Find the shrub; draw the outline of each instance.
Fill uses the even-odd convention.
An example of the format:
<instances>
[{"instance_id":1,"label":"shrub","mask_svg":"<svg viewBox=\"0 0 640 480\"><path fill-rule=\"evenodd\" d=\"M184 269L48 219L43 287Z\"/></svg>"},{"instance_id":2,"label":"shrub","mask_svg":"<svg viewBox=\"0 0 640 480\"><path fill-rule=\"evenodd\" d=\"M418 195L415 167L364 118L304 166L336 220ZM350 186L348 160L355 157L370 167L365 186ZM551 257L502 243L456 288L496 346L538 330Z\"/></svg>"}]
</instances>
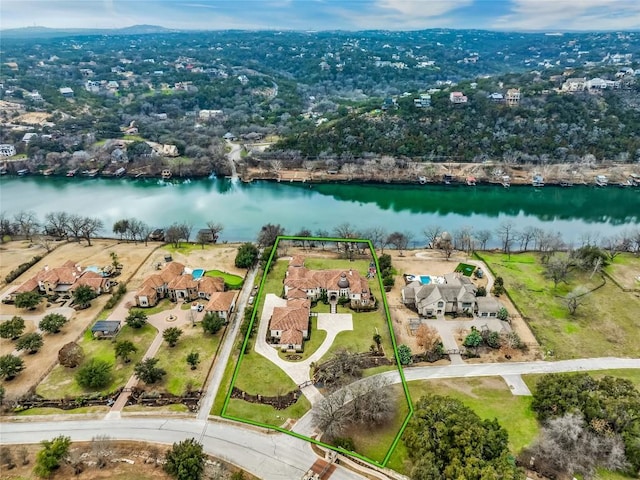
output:
<instances>
[{"instance_id":1,"label":"shrub","mask_svg":"<svg viewBox=\"0 0 640 480\"><path fill-rule=\"evenodd\" d=\"M12 282L34 265L43 258L40 256L34 256L30 261L19 265L19 266L8 274L5 278L5 282L8 284Z\"/></svg>"},{"instance_id":2,"label":"shrub","mask_svg":"<svg viewBox=\"0 0 640 480\"><path fill-rule=\"evenodd\" d=\"M74 342L69 342L60 349L58 353L58 359L60 364L68 368L74 368L79 365L82 361L84 357L84 353L81 346Z\"/></svg>"},{"instance_id":3,"label":"shrub","mask_svg":"<svg viewBox=\"0 0 640 480\"><path fill-rule=\"evenodd\" d=\"M131 309L129 313L125 320L128 325L133 328L138 329L142 328L147 322L147 316L145 312L141 310Z\"/></svg>"},{"instance_id":4,"label":"shrub","mask_svg":"<svg viewBox=\"0 0 640 480\"><path fill-rule=\"evenodd\" d=\"M479 286L476 292L476 297L485 297L487 293L486 288L483 286Z\"/></svg>"},{"instance_id":5,"label":"shrub","mask_svg":"<svg viewBox=\"0 0 640 480\"><path fill-rule=\"evenodd\" d=\"M504 307L503 307L499 309L497 313L497 318L503 321L504 321L508 320L509 316L509 314L506 308Z\"/></svg>"},{"instance_id":6,"label":"shrub","mask_svg":"<svg viewBox=\"0 0 640 480\"><path fill-rule=\"evenodd\" d=\"M39 326L40 330L50 333L54 334L59 332L62 326L68 322L67 318L60 314L53 313L47 315L39 322Z\"/></svg>"},{"instance_id":7,"label":"shrub","mask_svg":"<svg viewBox=\"0 0 640 480\"><path fill-rule=\"evenodd\" d=\"M80 369L75 376L77 382L81 387L89 389L97 389L105 387L109 385L112 379L112 365L107 361L96 359L92 359Z\"/></svg>"},{"instance_id":8,"label":"shrub","mask_svg":"<svg viewBox=\"0 0 640 480\"><path fill-rule=\"evenodd\" d=\"M39 477L50 477L53 471L59 468L60 464L67 454L71 443L70 438L65 436L59 436L50 441L46 440L42 442L43 448L37 455L34 471Z\"/></svg>"},{"instance_id":9,"label":"shrub","mask_svg":"<svg viewBox=\"0 0 640 480\"><path fill-rule=\"evenodd\" d=\"M353 441L350 437L336 437L333 441L333 445L348 451L354 451L355 449L355 445Z\"/></svg>"},{"instance_id":10,"label":"shrub","mask_svg":"<svg viewBox=\"0 0 640 480\"><path fill-rule=\"evenodd\" d=\"M155 383L159 381L166 375L166 371L161 368L156 366L159 360L156 358L147 358L136 365L134 371L135 375L141 380L147 384L151 384Z\"/></svg>"},{"instance_id":11,"label":"shrub","mask_svg":"<svg viewBox=\"0 0 640 480\"><path fill-rule=\"evenodd\" d=\"M205 457L202 444L198 443L194 438L190 438L181 442L173 444L172 449L167 452L165 456L165 461L164 470L173 477L178 480L199 480L203 476L205 461Z\"/></svg>"},{"instance_id":12,"label":"shrub","mask_svg":"<svg viewBox=\"0 0 640 480\"><path fill-rule=\"evenodd\" d=\"M5 378L7 380L11 380L19 373L24 369L24 362L21 358L11 354L7 354L0 357L0 376Z\"/></svg>"},{"instance_id":13,"label":"shrub","mask_svg":"<svg viewBox=\"0 0 640 480\"><path fill-rule=\"evenodd\" d=\"M412 361L412 354L411 350L408 346L403 344L403 345L398 346L397 350L398 354L399 362L400 360L401 365L408 365L413 362Z\"/></svg>"},{"instance_id":14,"label":"shrub","mask_svg":"<svg viewBox=\"0 0 640 480\"><path fill-rule=\"evenodd\" d=\"M204 331L211 334L215 334L224 326L225 322L217 313L209 312L204 315L202 322L202 326Z\"/></svg>"},{"instance_id":15,"label":"shrub","mask_svg":"<svg viewBox=\"0 0 640 480\"><path fill-rule=\"evenodd\" d=\"M239 268L249 268L254 265L258 258L259 252L258 248L253 244L248 242L241 245L238 250L237 254L235 258L235 266Z\"/></svg>"}]
</instances>

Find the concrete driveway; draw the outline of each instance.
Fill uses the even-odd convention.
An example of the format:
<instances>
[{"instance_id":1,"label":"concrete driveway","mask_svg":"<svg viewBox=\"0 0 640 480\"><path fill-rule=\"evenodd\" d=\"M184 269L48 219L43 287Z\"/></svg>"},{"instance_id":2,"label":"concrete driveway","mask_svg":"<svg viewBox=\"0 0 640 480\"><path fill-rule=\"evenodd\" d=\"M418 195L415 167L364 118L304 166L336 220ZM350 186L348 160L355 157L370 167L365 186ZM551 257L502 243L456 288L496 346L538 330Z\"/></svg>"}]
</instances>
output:
<instances>
[{"instance_id":1,"label":"concrete driveway","mask_svg":"<svg viewBox=\"0 0 640 480\"><path fill-rule=\"evenodd\" d=\"M266 294L263 310L261 314L256 343L255 351L272 362L280 368L298 385L308 382L310 378L310 365L323 357L332 345L337 335L343 331L353 330L352 314L332 314L328 313L318 314L318 330L325 330L328 334L320 346L310 357L303 361L297 362L286 361L279 357L277 350L266 341L269 322L275 307L287 305L285 300L273 294ZM302 392L312 404L323 398L321 394L312 384L303 388Z\"/></svg>"}]
</instances>

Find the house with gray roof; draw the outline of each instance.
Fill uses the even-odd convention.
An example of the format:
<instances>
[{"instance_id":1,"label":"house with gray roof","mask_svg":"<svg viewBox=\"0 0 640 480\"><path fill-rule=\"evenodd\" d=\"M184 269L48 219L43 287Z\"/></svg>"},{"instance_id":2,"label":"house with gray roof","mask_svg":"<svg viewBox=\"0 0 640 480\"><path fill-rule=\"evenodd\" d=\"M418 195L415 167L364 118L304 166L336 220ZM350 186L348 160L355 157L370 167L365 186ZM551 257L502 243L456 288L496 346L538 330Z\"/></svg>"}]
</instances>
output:
<instances>
[{"instance_id":1,"label":"house with gray roof","mask_svg":"<svg viewBox=\"0 0 640 480\"><path fill-rule=\"evenodd\" d=\"M473 314L476 308L476 287L469 278L455 273L444 275L445 280L443 284L432 283L424 285L417 281L408 284L402 291L402 298L405 305L415 310L423 317L432 317L445 314Z\"/></svg>"}]
</instances>

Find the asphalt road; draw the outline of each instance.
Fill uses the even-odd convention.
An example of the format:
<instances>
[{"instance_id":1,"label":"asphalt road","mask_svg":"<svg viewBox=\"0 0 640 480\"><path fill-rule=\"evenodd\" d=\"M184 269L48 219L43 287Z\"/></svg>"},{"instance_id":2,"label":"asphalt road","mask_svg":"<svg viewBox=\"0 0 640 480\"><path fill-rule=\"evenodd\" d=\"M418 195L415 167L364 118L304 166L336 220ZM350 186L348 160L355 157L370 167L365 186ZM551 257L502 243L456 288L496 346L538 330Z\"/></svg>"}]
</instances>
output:
<instances>
[{"instance_id":1,"label":"asphalt road","mask_svg":"<svg viewBox=\"0 0 640 480\"><path fill-rule=\"evenodd\" d=\"M88 441L100 434L105 434L114 439L133 440L149 442L173 443L189 438L195 438L202 443L206 452L223 460L239 466L261 479L270 480L291 480L300 479L313 464L317 457L307 442L288 435L276 433L265 433L226 423L209 423L199 420L166 420L158 418L132 418L127 419L50 422L4 423L0 425L0 436L2 444L15 444L34 443L60 435L66 435L75 441ZM366 478L339 466L330 479L334 480L353 480Z\"/></svg>"}]
</instances>

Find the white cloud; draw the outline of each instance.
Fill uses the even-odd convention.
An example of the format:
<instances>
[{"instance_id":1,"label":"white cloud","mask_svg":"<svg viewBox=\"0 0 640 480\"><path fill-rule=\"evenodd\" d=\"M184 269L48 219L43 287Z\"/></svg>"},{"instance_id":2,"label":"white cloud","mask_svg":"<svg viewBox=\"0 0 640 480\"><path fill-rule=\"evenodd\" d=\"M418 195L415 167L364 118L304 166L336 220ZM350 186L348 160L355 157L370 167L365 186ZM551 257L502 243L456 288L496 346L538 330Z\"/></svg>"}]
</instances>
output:
<instances>
[{"instance_id":1,"label":"white cloud","mask_svg":"<svg viewBox=\"0 0 640 480\"><path fill-rule=\"evenodd\" d=\"M452 13L456 10L473 4L474 0L376 0L371 7L356 12L352 9L340 8L335 8L334 12L356 28L363 29L389 29L393 30L447 27L453 27L459 24L460 20Z\"/></svg>"},{"instance_id":2,"label":"white cloud","mask_svg":"<svg viewBox=\"0 0 640 480\"><path fill-rule=\"evenodd\" d=\"M441 16L453 10L473 4L473 0L431 0L427 1L421 0L378 0L375 5L381 9L390 10L404 16L411 17L428 18Z\"/></svg>"},{"instance_id":3,"label":"white cloud","mask_svg":"<svg viewBox=\"0 0 640 480\"><path fill-rule=\"evenodd\" d=\"M501 29L530 30L558 29L563 30L589 30L634 29L640 27L640 3L636 0L512 0L512 5L509 13L496 19L492 27Z\"/></svg>"}]
</instances>

